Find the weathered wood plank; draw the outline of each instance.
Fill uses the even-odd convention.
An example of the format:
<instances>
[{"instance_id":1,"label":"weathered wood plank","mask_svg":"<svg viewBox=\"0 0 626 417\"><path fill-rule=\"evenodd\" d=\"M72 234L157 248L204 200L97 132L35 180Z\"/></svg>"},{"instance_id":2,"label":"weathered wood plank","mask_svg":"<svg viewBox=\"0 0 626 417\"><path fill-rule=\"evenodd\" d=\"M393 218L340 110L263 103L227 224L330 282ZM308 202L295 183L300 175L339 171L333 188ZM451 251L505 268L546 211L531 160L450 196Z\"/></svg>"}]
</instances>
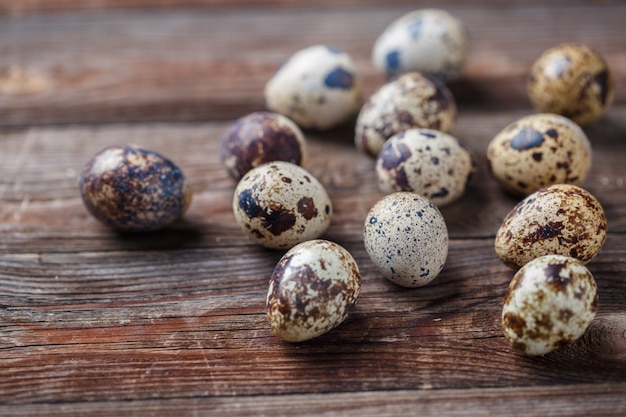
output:
<instances>
[{"instance_id":1,"label":"weathered wood plank","mask_svg":"<svg viewBox=\"0 0 626 417\"><path fill-rule=\"evenodd\" d=\"M123 9L144 8L153 9L191 7L303 7L310 7L310 1L304 0L0 0L0 13L20 14L36 12L48 12L74 10L109 9ZM370 5L409 5L413 7L430 7L433 3L423 0L389 0L385 1L375 0L341 0L341 6ZM469 0L476 3L496 5L504 3L511 3L515 2L526 5L534 2L527 0ZM319 0L314 3L318 6L337 6L337 0ZM549 3L573 4L574 0L545 0L541 1L534 1L542 4ZM594 0L575 0L581 3L594 3ZM440 2L440 6L446 6L445 2Z\"/></svg>"},{"instance_id":2,"label":"weathered wood plank","mask_svg":"<svg viewBox=\"0 0 626 417\"><path fill-rule=\"evenodd\" d=\"M89 123L94 122L204 120L229 119L264 107L262 93L264 84L287 57L298 49L317 43L327 43L346 50L353 56L365 79L365 96L369 95L384 81L370 63L370 54L374 40L389 22L410 10L410 6L387 5L383 7L352 7L292 9L209 9L158 12L138 11L134 12L78 13L0 17L0 125L7 126L53 123ZM626 83L626 58L622 18L626 13L624 3L521 6L507 3L496 7L490 5L468 6L450 5L449 10L464 20L472 36L472 52L462 80L452 87L462 109L528 107L524 81L529 67L544 49L564 41L582 41L599 50L613 68L618 85ZM626 102L626 90L618 89L616 99L618 103Z\"/></svg>"},{"instance_id":3,"label":"weathered wood plank","mask_svg":"<svg viewBox=\"0 0 626 417\"><path fill-rule=\"evenodd\" d=\"M5 410L15 417L34 415L47 416L81 416L87 413L92 416L121 415L126 414L138 416L187 415L210 413L235 417L254 415L290 416L294 415L307 416L322 415L329 416L356 415L366 417L378 417L384 415L414 415L418 409L421 416L509 416L536 415L557 417L592 416L622 416L626 411L626 405L622 399L626 388L624 384L602 384L579 384L544 387L525 387L458 390L400 390L359 393L296 394L265 397L251 397L189 398L165 400L161 399L134 401L28 405L24 406L0 407L0 412Z\"/></svg>"}]
</instances>

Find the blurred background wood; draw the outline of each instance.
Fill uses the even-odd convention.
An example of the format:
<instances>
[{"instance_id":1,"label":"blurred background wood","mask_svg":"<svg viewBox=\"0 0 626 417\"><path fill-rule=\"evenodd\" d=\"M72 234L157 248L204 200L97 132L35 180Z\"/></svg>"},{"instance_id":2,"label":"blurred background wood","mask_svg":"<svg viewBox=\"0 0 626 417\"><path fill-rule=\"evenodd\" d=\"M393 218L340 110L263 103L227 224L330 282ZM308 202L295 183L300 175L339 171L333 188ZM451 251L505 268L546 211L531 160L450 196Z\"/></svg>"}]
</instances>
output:
<instances>
[{"instance_id":1,"label":"blurred background wood","mask_svg":"<svg viewBox=\"0 0 626 417\"><path fill-rule=\"evenodd\" d=\"M385 81L369 62L372 43L389 22L414 8L434 5L428 2L390 1L341 2L184 0L0 1L0 192L0 415L172 415L214 413L218 415L408 415L488 415L623 416L626 412L626 171L622 162L626 155L626 3L614 1L538 2L473 1L436 3L464 20L470 31L473 49L461 80L451 86L459 105L459 117L453 133L475 154L479 170L466 196L442 211L450 231L450 255L442 274L429 286L413 290L398 288L380 277L367 257L360 234L366 213L381 196L376 185L373 160L355 151L351 123L327 133L306 132L311 155L306 167L326 185L337 214L325 237L343 245L355 256L363 275L363 290L356 309L342 326L311 342L296 344L281 343L270 331L263 311L268 278L282 253L257 248L240 231L230 211L234 184L218 161L218 139L233 119L263 108L263 85L290 53L315 43L328 43L350 52L364 75L367 96ZM584 337L575 344L543 357L527 359L510 350L500 331L502 301L513 272L497 259L492 242L500 222L517 201L502 192L490 177L484 155L489 140L509 122L532 112L523 84L529 67L544 49L564 41L581 41L595 48L607 59L617 83L616 103L602 120L585 129L593 145L593 168L584 186L603 203L609 222L609 237L601 254L588 265L599 283L599 314ZM193 204L184 219L164 231L141 235L121 235L107 230L86 213L77 191L76 178L85 161L106 145L131 142L162 152L184 168L195 192Z\"/></svg>"}]
</instances>

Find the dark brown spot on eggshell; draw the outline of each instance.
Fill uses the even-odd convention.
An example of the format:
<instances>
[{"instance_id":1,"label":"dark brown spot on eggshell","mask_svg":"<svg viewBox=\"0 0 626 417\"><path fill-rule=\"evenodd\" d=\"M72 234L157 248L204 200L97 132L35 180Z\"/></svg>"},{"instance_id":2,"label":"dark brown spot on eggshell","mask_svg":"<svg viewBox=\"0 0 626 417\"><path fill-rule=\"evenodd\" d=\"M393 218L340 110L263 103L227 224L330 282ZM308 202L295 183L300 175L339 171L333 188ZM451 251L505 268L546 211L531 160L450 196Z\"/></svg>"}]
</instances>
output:
<instances>
[{"instance_id":1,"label":"dark brown spot on eggshell","mask_svg":"<svg viewBox=\"0 0 626 417\"><path fill-rule=\"evenodd\" d=\"M309 197L304 197L298 201L298 212L302 214L305 218L305 219L309 220L318 215L318 212L313 199Z\"/></svg>"}]
</instances>

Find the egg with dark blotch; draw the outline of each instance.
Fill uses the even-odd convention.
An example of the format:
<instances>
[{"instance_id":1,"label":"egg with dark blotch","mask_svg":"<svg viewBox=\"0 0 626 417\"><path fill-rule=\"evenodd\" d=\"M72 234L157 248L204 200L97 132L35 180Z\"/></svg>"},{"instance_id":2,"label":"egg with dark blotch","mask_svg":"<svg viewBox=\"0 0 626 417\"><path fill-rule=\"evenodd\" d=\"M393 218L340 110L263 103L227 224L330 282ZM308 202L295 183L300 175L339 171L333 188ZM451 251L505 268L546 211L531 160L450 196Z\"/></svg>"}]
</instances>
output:
<instances>
[{"instance_id":1,"label":"egg with dark blotch","mask_svg":"<svg viewBox=\"0 0 626 417\"><path fill-rule=\"evenodd\" d=\"M598 52L587 46L579 43L565 43L549 49L544 52L531 67L528 79L527 86L529 97L534 107L543 112L560 114L571 119L582 126L602 118L612 103L615 95L615 86L612 74L606 62Z\"/></svg>"},{"instance_id":2,"label":"egg with dark blotch","mask_svg":"<svg viewBox=\"0 0 626 417\"><path fill-rule=\"evenodd\" d=\"M79 178L79 188L82 199L87 209L96 219L117 230L135 232L151 231L163 228L182 216L191 203L192 191L181 169L168 159L156 152L133 145L109 147L99 152L85 165Z\"/></svg>"},{"instance_id":3,"label":"egg with dark blotch","mask_svg":"<svg viewBox=\"0 0 626 417\"><path fill-rule=\"evenodd\" d=\"M457 79L468 56L469 44L469 37L466 29L461 20L444 10L428 8L414 11L402 16L390 24L377 39L373 48L372 57L375 66L382 72L389 76L393 76L409 72L417 71L437 78L443 82L449 82Z\"/></svg>"},{"instance_id":4,"label":"egg with dark blotch","mask_svg":"<svg viewBox=\"0 0 626 417\"><path fill-rule=\"evenodd\" d=\"M343 247L333 242L318 239L301 243L292 248L281 258L271 276L266 302L266 310L271 329L276 336L288 342L300 342L317 337L335 328L346 319L356 303L361 289L361 278L358 266L351 254Z\"/></svg>"},{"instance_id":5,"label":"egg with dark blotch","mask_svg":"<svg viewBox=\"0 0 626 417\"><path fill-rule=\"evenodd\" d=\"M440 207L455 201L463 195L475 169L475 165L469 151L454 137L445 133L429 129L410 129L392 136L384 145L377 158L376 167L379 189L386 194L398 191L411 191L419 194L427 198Z\"/></svg>"},{"instance_id":6,"label":"egg with dark blotch","mask_svg":"<svg viewBox=\"0 0 626 417\"><path fill-rule=\"evenodd\" d=\"M303 165L306 159L306 144L304 135L298 126L292 121L281 114L270 112L255 112L238 119L232 123L222 136L220 142L220 160L232 178L239 180L249 170L266 162L279 161L286 161L299 165Z\"/></svg>"},{"instance_id":7,"label":"egg with dark blotch","mask_svg":"<svg viewBox=\"0 0 626 417\"><path fill-rule=\"evenodd\" d=\"M345 52L327 45L315 45L298 51L290 57L265 85L264 94L267 108L286 116L303 128L327 130L346 122L357 113L361 104L362 92L362 84L361 77L352 58Z\"/></svg>"},{"instance_id":8,"label":"egg with dark blotch","mask_svg":"<svg viewBox=\"0 0 626 417\"><path fill-rule=\"evenodd\" d=\"M418 194L411 192L395 192L384 197L371 208L366 217L363 230L365 248L369 257L378 270L385 278L398 285L411 288L424 286L436 278L443 268L447 259L449 238L445 220L433 202Z\"/></svg>"},{"instance_id":9,"label":"egg with dark blotch","mask_svg":"<svg viewBox=\"0 0 626 417\"><path fill-rule=\"evenodd\" d=\"M590 193L581 187L565 184L555 184L532 193L516 205L506 216L497 232L495 240L495 250L502 261L513 268L518 268L538 257L550 254L557 254L572 257L586 264L599 253L606 239L607 229L607 221L604 210L599 201Z\"/></svg>"},{"instance_id":10,"label":"egg with dark blotch","mask_svg":"<svg viewBox=\"0 0 626 417\"><path fill-rule=\"evenodd\" d=\"M574 122L562 116L554 114L534 114L520 119L510 124L495 136L488 145L486 154L491 174L506 191L514 195L525 196L541 188L555 184L566 184L581 185L587 177L591 166L592 150L590 142L582 129Z\"/></svg>"},{"instance_id":11,"label":"egg with dark blotch","mask_svg":"<svg viewBox=\"0 0 626 417\"><path fill-rule=\"evenodd\" d=\"M502 312L502 326L505 337L512 347L527 355L543 355L575 341L583 335L596 315L598 299L596 282L590 271L578 260L560 255L546 255L528 262L516 273L509 286Z\"/></svg>"},{"instance_id":12,"label":"egg with dark blotch","mask_svg":"<svg viewBox=\"0 0 626 417\"><path fill-rule=\"evenodd\" d=\"M288 249L299 243L320 237L329 226L332 216L332 203L323 185L310 173L300 166L284 161L276 161L261 165L251 170L240 180L235 189L232 205L236 221L252 240L262 246L273 249Z\"/></svg>"},{"instance_id":13,"label":"egg with dark blotch","mask_svg":"<svg viewBox=\"0 0 626 417\"><path fill-rule=\"evenodd\" d=\"M457 111L455 100L449 89L444 85L437 81L419 73L414 72L403 75L379 88L366 102L361 109L356 122L355 133L355 142L357 149L371 156L376 157L388 139L399 132L414 128L424 128L447 132L451 130L456 119Z\"/></svg>"}]
</instances>

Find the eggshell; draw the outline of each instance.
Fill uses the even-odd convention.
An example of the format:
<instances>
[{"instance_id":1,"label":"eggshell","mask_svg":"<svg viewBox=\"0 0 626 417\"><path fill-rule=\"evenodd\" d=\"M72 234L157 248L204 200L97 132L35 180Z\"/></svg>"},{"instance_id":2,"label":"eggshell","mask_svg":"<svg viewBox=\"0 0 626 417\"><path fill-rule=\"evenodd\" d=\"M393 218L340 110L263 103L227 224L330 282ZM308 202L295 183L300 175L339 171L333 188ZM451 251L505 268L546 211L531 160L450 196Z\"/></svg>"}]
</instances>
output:
<instances>
[{"instance_id":1,"label":"eggshell","mask_svg":"<svg viewBox=\"0 0 626 417\"><path fill-rule=\"evenodd\" d=\"M462 21L443 10L430 8L417 10L409 13L392 22L377 39L374 46L372 55L375 66L382 72L390 76L416 71L433 76L444 82L452 81L457 79L468 56L469 44L469 35Z\"/></svg>"},{"instance_id":2,"label":"eggshell","mask_svg":"<svg viewBox=\"0 0 626 417\"><path fill-rule=\"evenodd\" d=\"M330 224L332 215L332 203L323 185L311 174L300 166L284 161L276 161L261 165L249 171L239 182L235 190L233 200L233 211L237 222L253 241L265 247L273 249L288 249L299 243L319 237L324 233Z\"/></svg>"},{"instance_id":3,"label":"eggshell","mask_svg":"<svg viewBox=\"0 0 626 417\"><path fill-rule=\"evenodd\" d=\"M495 250L502 261L513 268L518 268L530 261L543 255L558 254L571 257L587 263L599 253L606 239L607 221L603 208L597 199L586 190L577 186L565 184L556 184L537 191L518 203L505 218L497 232L495 240Z\"/></svg>"},{"instance_id":4,"label":"eggshell","mask_svg":"<svg viewBox=\"0 0 626 417\"><path fill-rule=\"evenodd\" d=\"M315 45L296 52L277 72L266 84L264 92L267 107L290 118L303 128L326 130L345 122L358 112L362 98L362 84L361 77L352 59L347 53L326 45Z\"/></svg>"},{"instance_id":5,"label":"eggshell","mask_svg":"<svg viewBox=\"0 0 626 417\"><path fill-rule=\"evenodd\" d=\"M280 160L303 166L307 155L305 138L299 127L292 121L281 114L270 112L254 112L238 119L225 131L220 140L220 159L230 176L238 180L251 169L264 163Z\"/></svg>"},{"instance_id":6,"label":"eggshell","mask_svg":"<svg viewBox=\"0 0 626 417\"><path fill-rule=\"evenodd\" d=\"M271 277L266 303L267 315L271 329L279 338L291 342L305 341L321 335L336 327L345 320L356 303L361 287L361 279L358 265L350 253L340 245L326 240L313 240L298 244L286 253L278 263Z\"/></svg>"},{"instance_id":7,"label":"eggshell","mask_svg":"<svg viewBox=\"0 0 626 417\"><path fill-rule=\"evenodd\" d=\"M355 141L357 149L370 155L376 157L384 144L394 134L413 128L427 128L447 132L451 130L455 121L457 113L456 103L452 94L446 86L419 73L414 72L403 75L379 88L367 101L363 106L357 118L355 130Z\"/></svg>"},{"instance_id":8,"label":"eggshell","mask_svg":"<svg viewBox=\"0 0 626 417\"><path fill-rule=\"evenodd\" d=\"M398 285L405 287L419 287L428 284L440 273L446 261L448 250L448 233L444 219L436 206L427 198L411 192L397 192L385 196L370 209L364 224L364 241L366 250L371 260L384 277Z\"/></svg>"},{"instance_id":9,"label":"eggshell","mask_svg":"<svg viewBox=\"0 0 626 417\"><path fill-rule=\"evenodd\" d=\"M553 114L534 114L520 119L508 125L492 139L487 148L487 157L492 175L506 191L514 195L525 196L541 188L558 183L581 185L587 177L592 162L592 149L588 138L579 126L567 118Z\"/></svg>"},{"instance_id":10,"label":"eggshell","mask_svg":"<svg viewBox=\"0 0 626 417\"><path fill-rule=\"evenodd\" d=\"M156 230L165 227L183 215L191 203L192 191L182 170L171 161L159 153L133 145L110 146L97 153L84 167L79 178L79 189L83 202L88 210L94 217L108 226L121 231L140 232Z\"/></svg>"},{"instance_id":11,"label":"eggshell","mask_svg":"<svg viewBox=\"0 0 626 417\"><path fill-rule=\"evenodd\" d=\"M581 125L585 125L601 118L610 106L614 98L615 88L613 77L607 64L597 52L587 46L577 43L565 43L549 49L544 52L532 66L529 74L527 86L529 96L533 105L541 112L560 114L569 118Z\"/></svg>"},{"instance_id":12,"label":"eggshell","mask_svg":"<svg viewBox=\"0 0 626 417\"><path fill-rule=\"evenodd\" d=\"M596 282L589 270L578 260L560 255L546 255L530 261L517 272L510 284L502 311L502 324L505 337L514 348L527 355L543 355L574 341L581 337L595 317L598 299Z\"/></svg>"},{"instance_id":13,"label":"eggshell","mask_svg":"<svg viewBox=\"0 0 626 417\"><path fill-rule=\"evenodd\" d=\"M474 165L471 154L457 139L446 133L428 129L411 129L392 136L384 145L377 158L376 169L379 187L382 192L386 194L398 191L413 191L429 199L438 206L443 206L457 199L464 193L474 170Z\"/></svg>"}]
</instances>

